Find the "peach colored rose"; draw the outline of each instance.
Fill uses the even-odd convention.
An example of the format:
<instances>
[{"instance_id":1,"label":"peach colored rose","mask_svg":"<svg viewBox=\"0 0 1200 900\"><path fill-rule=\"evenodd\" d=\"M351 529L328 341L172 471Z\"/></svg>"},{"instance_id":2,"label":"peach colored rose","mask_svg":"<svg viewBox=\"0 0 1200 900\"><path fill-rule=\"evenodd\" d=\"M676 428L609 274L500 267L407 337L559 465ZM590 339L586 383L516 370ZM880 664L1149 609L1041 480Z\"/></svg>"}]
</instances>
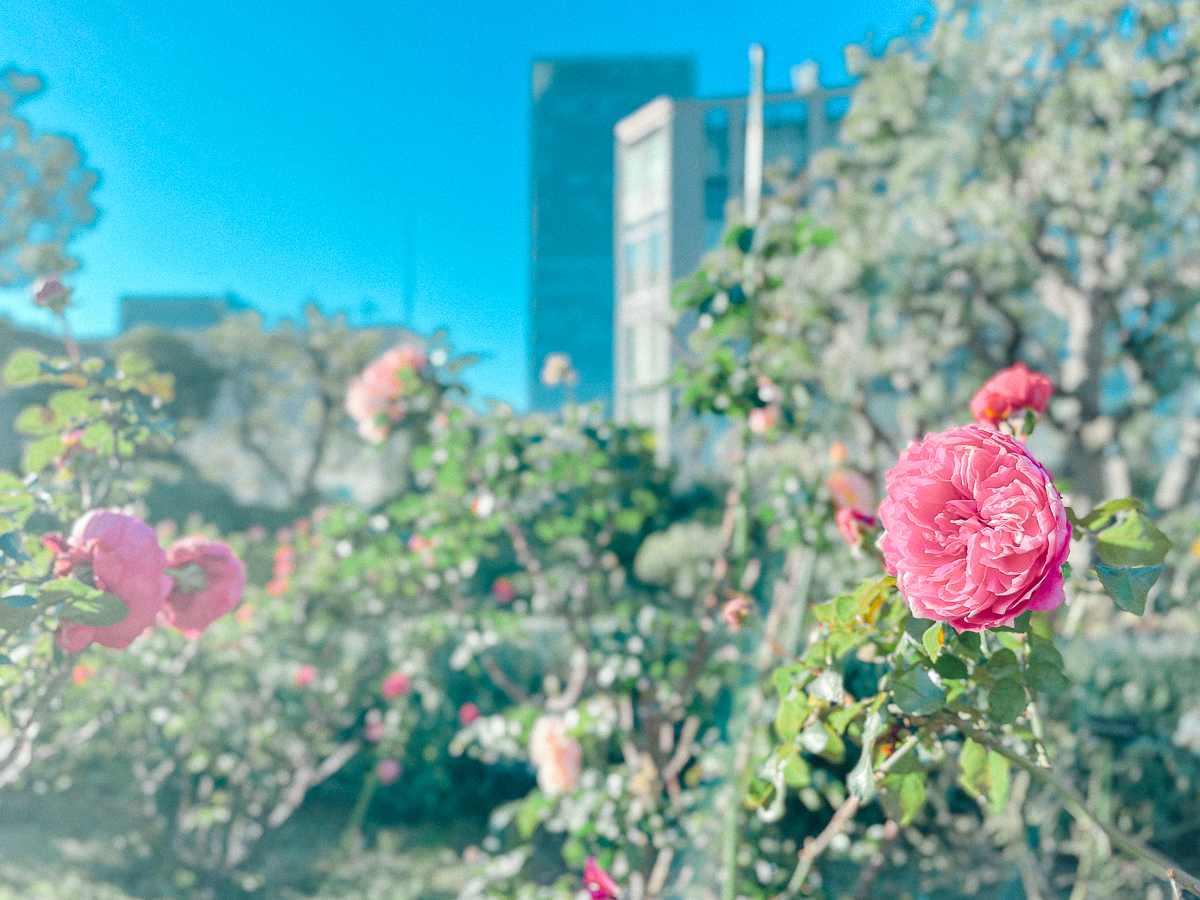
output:
<instances>
[{"instance_id":1,"label":"peach colored rose","mask_svg":"<svg viewBox=\"0 0 1200 900\"><path fill-rule=\"evenodd\" d=\"M1029 370L1021 361L997 373L985 382L970 401L970 412L980 425L995 427L1013 415L1029 408L1039 415L1044 412L1053 388L1051 380L1044 374Z\"/></svg>"},{"instance_id":2,"label":"peach colored rose","mask_svg":"<svg viewBox=\"0 0 1200 900\"><path fill-rule=\"evenodd\" d=\"M764 407L757 407L751 410L748 415L748 427L752 434L763 435L771 431L778 423L780 419L780 407L776 404L770 404Z\"/></svg>"},{"instance_id":3,"label":"peach colored rose","mask_svg":"<svg viewBox=\"0 0 1200 900\"><path fill-rule=\"evenodd\" d=\"M561 719L543 716L534 722L529 743L530 761L536 766L538 787L546 794L552 796L565 793L574 787L580 775L582 762L582 747L578 741L566 735L566 725Z\"/></svg>"},{"instance_id":4,"label":"peach colored rose","mask_svg":"<svg viewBox=\"0 0 1200 900\"><path fill-rule=\"evenodd\" d=\"M879 543L887 568L916 616L948 623L957 630L978 631L1010 623L1025 610L1049 610L1064 600L1061 567L1068 555L1071 530L1062 500L1045 469L1032 457L1022 443L1009 436L973 424L931 436L903 452L896 466L886 474L887 495L878 512L886 532Z\"/></svg>"},{"instance_id":5,"label":"peach colored rose","mask_svg":"<svg viewBox=\"0 0 1200 900\"><path fill-rule=\"evenodd\" d=\"M108 626L89 626L75 623L65 616L61 621L55 638L66 651L77 652L93 641L110 648L125 648L148 627L153 624L174 581L164 573L168 560L150 526L135 517L113 510L94 510L79 518L65 543L59 536L47 536L46 543L57 551L54 571L56 575L72 575L118 597L129 609L129 613L118 623Z\"/></svg>"},{"instance_id":6,"label":"peach colored rose","mask_svg":"<svg viewBox=\"0 0 1200 900\"><path fill-rule=\"evenodd\" d=\"M196 639L217 619L233 610L240 602L245 583L245 566L225 543L199 535L184 538L174 543L167 552L168 567L176 573L174 587L165 600L165 616L168 622L190 639Z\"/></svg>"}]
</instances>

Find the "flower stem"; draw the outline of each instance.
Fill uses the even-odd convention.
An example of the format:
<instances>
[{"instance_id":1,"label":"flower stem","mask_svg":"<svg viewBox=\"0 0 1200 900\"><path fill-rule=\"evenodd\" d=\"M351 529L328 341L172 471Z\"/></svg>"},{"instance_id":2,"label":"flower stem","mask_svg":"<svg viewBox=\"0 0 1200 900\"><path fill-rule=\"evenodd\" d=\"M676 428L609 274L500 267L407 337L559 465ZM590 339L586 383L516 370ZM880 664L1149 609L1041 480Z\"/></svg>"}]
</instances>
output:
<instances>
[{"instance_id":1,"label":"flower stem","mask_svg":"<svg viewBox=\"0 0 1200 900\"><path fill-rule=\"evenodd\" d=\"M1172 860L1134 838L1124 834L1089 808L1083 796L1051 770L1041 768L1003 745L998 739L960 720L952 723L957 729L977 743L988 747L1023 769L1040 782L1058 791L1063 799L1064 805L1073 816L1087 821L1104 832L1112 843L1136 859L1145 870L1169 882L1173 891L1181 887L1200 898L1200 880L1182 869Z\"/></svg>"}]
</instances>

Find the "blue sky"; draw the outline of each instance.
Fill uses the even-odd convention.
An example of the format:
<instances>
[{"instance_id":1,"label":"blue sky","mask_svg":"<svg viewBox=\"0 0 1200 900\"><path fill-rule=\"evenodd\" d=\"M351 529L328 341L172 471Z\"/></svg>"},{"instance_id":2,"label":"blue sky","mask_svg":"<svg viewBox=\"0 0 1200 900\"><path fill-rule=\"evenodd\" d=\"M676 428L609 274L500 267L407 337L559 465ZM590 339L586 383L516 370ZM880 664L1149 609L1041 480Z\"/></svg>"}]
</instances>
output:
<instances>
[{"instance_id":1,"label":"blue sky","mask_svg":"<svg viewBox=\"0 0 1200 900\"><path fill-rule=\"evenodd\" d=\"M46 82L44 94L20 107L38 129L73 134L100 175L98 223L71 245L84 264L69 280L76 288L71 324L83 337L115 334L121 294L240 295L275 323L315 299L325 311L346 310L352 322L399 321L405 284L414 288L414 327L423 332L446 326L457 348L485 354L472 379L480 393L525 404L529 242L528 153L530 63L537 56L693 54L702 96L743 93L748 83L747 46L756 41L767 46L767 89L787 90L789 66L809 58L820 62L825 84L846 83L841 47L873 32L879 40L901 33L926 5L920 0L775 0L746 4L709 0L570 2L562 0L342 3L217 0L201 4L123 0L0 0L0 63L38 72ZM0 312L26 324L51 325L21 292L0 292Z\"/></svg>"}]
</instances>

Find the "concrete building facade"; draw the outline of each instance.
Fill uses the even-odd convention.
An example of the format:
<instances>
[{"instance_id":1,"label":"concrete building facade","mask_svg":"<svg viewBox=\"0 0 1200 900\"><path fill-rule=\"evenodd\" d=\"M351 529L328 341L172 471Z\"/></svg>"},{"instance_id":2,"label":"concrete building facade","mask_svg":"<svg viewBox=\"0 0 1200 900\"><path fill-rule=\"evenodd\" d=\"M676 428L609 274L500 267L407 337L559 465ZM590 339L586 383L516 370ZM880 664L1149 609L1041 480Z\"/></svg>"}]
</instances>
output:
<instances>
[{"instance_id":1,"label":"concrete building facade","mask_svg":"<svg viewBox=\"0 0 1200 900\"><path fill-rule=\"evenodd\" d=\"M685 453L686 431L694 422L672 422L673 397L666 383L694 322L679 319L670 302L672 284L696 270L704 253L718 244L727 222L741 217L745 161L747 98L693 99L660 96L615 125L615 179L613 199L614 314L613 395L616 421L654 428L660 461ZM803 94L785 93L763 95L763 160L767 166L785 164L793 170L803 169L811 155L835 141L837 121L852 89L809 86Z\"/></svg>"}]
</instances>

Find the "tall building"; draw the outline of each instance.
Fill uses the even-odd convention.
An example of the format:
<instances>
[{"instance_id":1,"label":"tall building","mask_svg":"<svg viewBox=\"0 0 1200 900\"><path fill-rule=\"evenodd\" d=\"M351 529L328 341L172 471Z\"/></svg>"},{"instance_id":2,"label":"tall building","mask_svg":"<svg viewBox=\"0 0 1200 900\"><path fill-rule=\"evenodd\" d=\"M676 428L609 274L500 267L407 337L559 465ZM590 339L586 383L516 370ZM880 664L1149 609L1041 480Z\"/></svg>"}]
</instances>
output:
<instances>
[{"instance_id":1,"label":"tall building","mask_svg":"<svg viewBox=\"0 0 1200 900\"><path fill-rule=\"evenodd\" d=\"M672 422L672 391L665 384L694 322L677 320L670 303L672 285L698 268L703 254L717 245L728 219L740 217L746 157L747 98L679 99L662 96L650 102L616 124L613 246L615 258L614 414L617 421L654 428L660 461L687 453L685 432L696 422ZM762 159L767 166L785 164L794 170L802 169L810 156L835 140L836 124L852 88L825 89L806 83L802 93L779 93L763 95Z\"/></svg>"},{"instance_id":2,"label":"tall building","mask_svg":"<svg viewBox=\"0 0 1200 900\"><path fill-rule=\"evenodd\" d=\"M610 400L612 394L613 322L613 129L618 121L658 95L689 96L694 92L694 63L687 57L632 57L624 58L545 59L532 63L532 246L530 372L532 409L555 408L564 400L559 389L542 386L539 375L548 353L568 353L579 379L574 391L578 401Z\"/></svg>"}]
</instances>

